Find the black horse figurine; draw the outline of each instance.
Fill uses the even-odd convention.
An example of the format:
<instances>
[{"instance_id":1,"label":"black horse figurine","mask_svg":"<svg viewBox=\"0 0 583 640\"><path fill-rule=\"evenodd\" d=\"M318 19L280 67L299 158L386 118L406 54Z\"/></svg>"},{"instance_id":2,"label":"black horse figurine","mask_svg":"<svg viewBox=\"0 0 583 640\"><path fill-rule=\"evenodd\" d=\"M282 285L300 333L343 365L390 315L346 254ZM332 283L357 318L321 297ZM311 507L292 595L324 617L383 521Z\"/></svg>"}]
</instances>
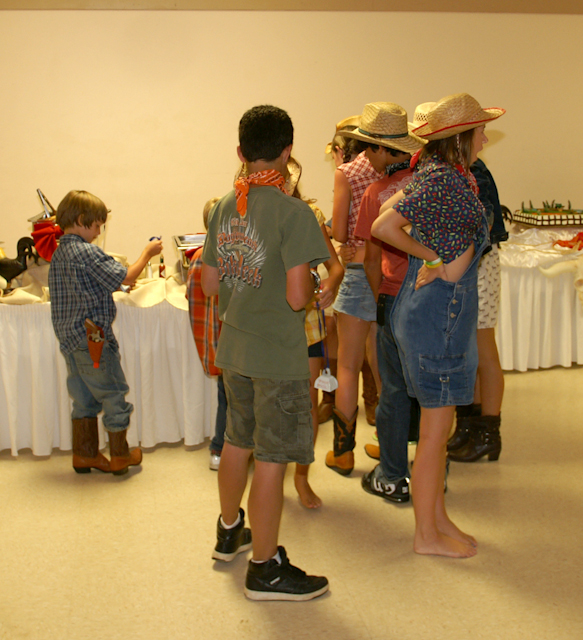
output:
<instances>
[{"instance_id":1,"label":"black horse figurine","mask_svg":"<svg viewBox=\"0 0 583 640\"><path fill-rule=\"evenodd\" d=\"M38 264L38 255L34 250L34 240L30 237L22 237L17 244L17 258L13 259L6 258L0 259L0 274L10 286L11 280L17 277L27 269L27 258L34 259L36 264Z\"/></svg>"}]
</instances>

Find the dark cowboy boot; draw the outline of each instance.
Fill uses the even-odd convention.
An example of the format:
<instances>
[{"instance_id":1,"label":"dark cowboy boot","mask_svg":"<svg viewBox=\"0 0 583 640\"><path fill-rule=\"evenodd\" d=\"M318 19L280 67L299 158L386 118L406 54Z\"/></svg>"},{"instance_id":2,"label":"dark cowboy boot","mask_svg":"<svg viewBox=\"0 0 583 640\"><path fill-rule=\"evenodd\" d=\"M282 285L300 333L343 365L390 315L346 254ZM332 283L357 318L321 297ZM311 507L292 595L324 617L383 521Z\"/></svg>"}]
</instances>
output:
<instances>
[{"instance_id":1,"label":"dark cowboy boot","mask_svg":"<svg viewBox=\"0 0 583 640\"><path fill-rule=\"evenodd\" d=\"M469 442L462 448L448 453L448 459L458 462L474 462L488 454L488 461L497 461L501 451L500 422L500 416L482 416L475 420Z\"/></svg>"},{"instance_id":2,"label":"dark cowboy boot","mask_svg":"<svg viewBox=\"0 0 583 640\"><path fill-rule=\"evenodd\" d=\"M73 432L73 468L78 473L90 473L91 469L94 468L106 473L111 472L110 461L99 452L98 443L98 439L97 418L72 419Z\"/></svg>"},{"instance_id":3,"label":"dark cowboy boot","mask_svg":"<svg viewBox=\"0 0 583 640\"><path fill-rule=\"evenodd\" d=\"M453 434L448 441L447 446L447 451L450 452L458 450L466 446L470 440L470 436L474 422L481 416L481 404L471 404L473 405L461 406L456 406L456 428Z\"/></svg>"},{"instance_id":4,"label":"dark cowboy boot","mask_svg":"<svg viewBox=\"0 0 583 640\"><path fill-rule=\"evenodd\" d=\"M367 423L371 425L376 425L376 408L378 404L378 394L372 370L366 358L365 358L361 369L363 384L363 391L362 395L365 407L365 412Z\"/></svg>"},{"instance_id":5,"label":"dark cowboy boot","mask_svg":"<svg viewBox=\"0 0 583 640\"><path fill-rule=\"evenodd\" d=\"M142 452L140 448L135 448L130 451L128 445L126 437L127 432L127 428L121 431L108 432L111 458L111 470L114 475L121 475L127 473L129 466L141 465L142 460Z\"/></svg>"},{"instance_id":6,"label":"dark cowboy boot","mask_svg":"<svg viewBox=\"0 0 583 640\"><path fill-rule=\"evenodd\" d=\"M353 451L355 444L355 432L358 407L350 420L334 407L333 411L334 431L334 450L328 452L325 463L330 468L342 475L349 475L352 471L354 467L354 456Z\"/></svg>"}]
</instances>

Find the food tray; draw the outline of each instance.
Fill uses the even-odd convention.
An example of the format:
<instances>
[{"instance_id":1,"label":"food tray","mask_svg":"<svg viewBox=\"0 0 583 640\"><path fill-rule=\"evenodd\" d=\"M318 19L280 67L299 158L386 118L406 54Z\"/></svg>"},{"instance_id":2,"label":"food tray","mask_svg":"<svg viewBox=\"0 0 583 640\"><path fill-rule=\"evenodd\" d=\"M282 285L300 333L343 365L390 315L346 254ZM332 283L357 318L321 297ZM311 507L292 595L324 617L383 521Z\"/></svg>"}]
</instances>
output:
<instances>
[{"instance_id":1,"label":"food tray","mask_svg":"<svg viewBox=\"0 0 583 640\"><path fill-rule=\"evenodd\" d=\"M200 233L196 234L190 234L178 235L172 236L181 258L181 266L187 270L189 266L189 260L186 255L186 252L191 249L196 249L203 246L206 238L206 233Z\"/></svg>"},{"instance_id":2,"label":"food tray","mask_svg":"<svg viewBox=\"0 0 583 640\"><path fill-rule=\"evenodd\" d=\"M583 210L578 210L560 213L537 213L525 212L521 210L516 210L512 216L512 221L533 226L544 227L579 226L583 226Z\"/></svg>"}]
</instances>

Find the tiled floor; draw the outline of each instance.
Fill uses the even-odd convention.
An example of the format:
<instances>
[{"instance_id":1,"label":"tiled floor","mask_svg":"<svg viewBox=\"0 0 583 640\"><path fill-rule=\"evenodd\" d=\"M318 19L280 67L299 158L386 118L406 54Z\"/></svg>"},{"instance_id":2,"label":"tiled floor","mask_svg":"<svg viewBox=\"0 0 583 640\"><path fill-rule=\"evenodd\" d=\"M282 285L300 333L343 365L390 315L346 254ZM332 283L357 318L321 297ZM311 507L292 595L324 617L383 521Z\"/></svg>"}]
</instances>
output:
<instances>
[{"instance_id":1,"label":"tiled floor","mask_svg":"<svg viewBox=\"0 0 583 640\"><path fill-rule=\"evenodd\" d=\"M325 505L318 511L306 511L296 499L291 468L286 479L286 501L280 536L293 564L328 577L332 586L328 595L308 603L257 603L246 600L242 592L246 563L244 556L225 567L210 560L218 511L216 473L208 470L208 449L186 450L182 445L162 446L145 453L143 468L120 478L94 472L83 476L72 473L69 453L55 452L51 459L36 459L25 451L15 460L7 451L0 453L0 639L63 640L116 639L147 640L190 640L228 637L261 640L374 640L577 639L583 637L583 558L581 529L583 521L583 368L559 369L506 375L506 393L503 410L503 451L499 461L451 465L447 502L452 518L480 540L479 556L464 561L417 556L412 551L413 515L411 506L396 506L361 491L360 477L374 465L361 449L374 433L361 417L358 425L356 467L351 477L343 478L326 469L323 460L331 442L331 423L322 426L311 478Z\"/></svg>"}]
</instances>

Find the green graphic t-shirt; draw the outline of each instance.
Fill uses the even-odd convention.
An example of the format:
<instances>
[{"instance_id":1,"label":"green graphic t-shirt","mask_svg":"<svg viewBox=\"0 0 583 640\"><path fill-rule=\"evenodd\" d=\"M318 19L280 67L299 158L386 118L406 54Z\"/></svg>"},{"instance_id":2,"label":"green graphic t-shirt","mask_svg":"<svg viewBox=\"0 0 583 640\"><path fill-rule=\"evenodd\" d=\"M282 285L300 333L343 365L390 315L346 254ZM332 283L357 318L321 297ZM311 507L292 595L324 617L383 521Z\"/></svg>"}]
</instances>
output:
<instances>
[{"instance_id":1,"label":"green graphic t-shirt","mask_svg":"<svg viewBox=\"0 0 583 640\"><path fill-rule=\"evenodd\" d=\"M237 213L234 192L229 193L216 204L210 214L209 229L203 253L203 262L218 269L220 282L219 293L219 314L222 324L216 360L217 366L250 377L281 379L304 379L309 377L307 345L304 329L305 310L293 311L286 300L286 270L307 262L313 267L329 258L327 246L320 228L310 207L301 200L287 196L275 187L263 186L250 189L246 216Z\"/></svg>"}]
</instances>

